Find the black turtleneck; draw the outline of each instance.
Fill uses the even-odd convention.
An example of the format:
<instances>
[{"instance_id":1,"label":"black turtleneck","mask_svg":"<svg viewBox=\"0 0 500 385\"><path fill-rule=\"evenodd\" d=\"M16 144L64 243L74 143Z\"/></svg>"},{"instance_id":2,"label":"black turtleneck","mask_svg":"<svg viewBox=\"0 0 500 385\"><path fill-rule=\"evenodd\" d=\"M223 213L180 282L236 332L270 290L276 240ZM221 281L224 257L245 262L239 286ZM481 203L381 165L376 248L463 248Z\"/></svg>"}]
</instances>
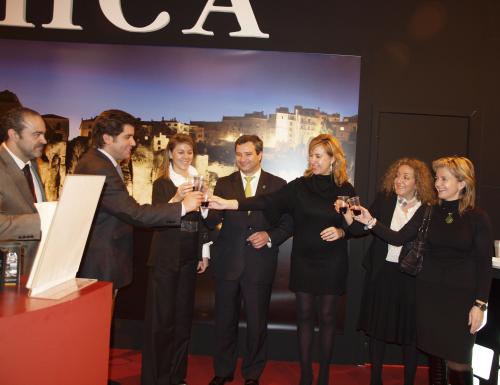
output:
<instances>
[{"instance_id":1,"label":"black turtleneck","mask_svg":"<svg viewBox=\"0 0 500 385\"><path fill-rule=\"evenodd\" d=\"M337 196L356 196L353 186L347 182L341 186L337 186L330 176L314 175L313 176L297 178L276 193L247 199L239 202L239 210L265 210L269 216L273 211L274 215L286 213L292 215L294 223L294 233L292 253L291 278L290 286L292 290L303 290L301 285L295 285L295 283L304 280L314 280L315 273L308 274L307 269L324 270L324 278L318 278L318 282L312 282L306 292L329 293L343 293L345 289L345 281L347 274L347 243L345 239L329 242L322 240L320 234L322 230L332 226L345 228L346 224L341 215L336 212L333 206Z\"/></svg>"},{"instance_id":2,"label":"black turtleneck","mask_svg":"<svg viewBox=\"0 0 500 385\"><path fill-rule=\"evenodd\" d=\"M490 222L485 212L478 208L466 210L463 214L459 214L459 200L453 201L444 201L435 206L430 224L428 236L429 252L424 259L424 267L418 279L429 281L440 282L448 287L459 289L471 289L475 291L475 298L487 302L489 293L492 273L492 264L491 260L493 239Z\"/></svg>"},{"instance_id":3,"label":"black turtleneck","mask_svg":"<svg viewBox=\"0 0 500 385\"><path fill-rule=\"evenodd\" d=\"M340 188L337 186L330 175L312 175L312 176L304 178L305 183L308 189L312 192L322 197L323 198L334 202L340 194L338 193Z\"/></svg>"},{"instance_id":4,"label":"black turtleneck","mask_svg":"<svg viewBox=\"0 0 500 385\"><path fill-rule=\"evenodd\" d=\"M466 258L474 246L472 237L471 236L474 232L474 222L473 218L477 216L477 211L471 212L470 210L462 215L458 212L459 200L452 201L442 201L437 205L434 208L429 229L428 239L433 258L445 259Z\"/></svg>"}]
</instances>

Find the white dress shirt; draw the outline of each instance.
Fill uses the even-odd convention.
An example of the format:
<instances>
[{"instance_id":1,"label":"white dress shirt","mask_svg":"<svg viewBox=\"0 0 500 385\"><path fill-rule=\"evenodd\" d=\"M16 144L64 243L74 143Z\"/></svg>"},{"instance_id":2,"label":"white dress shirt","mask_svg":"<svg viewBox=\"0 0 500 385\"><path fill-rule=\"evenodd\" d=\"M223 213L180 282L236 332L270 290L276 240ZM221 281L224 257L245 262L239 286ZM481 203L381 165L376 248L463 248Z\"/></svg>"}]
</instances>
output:
<instances>
[{"instance_id":1,"label":"white dress shirt","mask_svg":"<svg viewBox=\"0 0 500 385\"><path fill-rule=\"evenodd\" d=\"M259 169L255 174L251 175L246 175L242 172L240 170L240 174L242 179L243 186L243 190L245 190L246 184L247 183L245 178L251 176L253 176L253 178L250 182L252 192L252 196L255 196L257 189L262 169L260 167Z\"/></svg>"},{"instance_id":2,"label":"white dress shirt","mask_svg":"<svg viewBox=\"0 0 500 385\"><path fill-rule=\"evenodd\" d=\"M27 163L24 162L13 153L3 141L2 145L13 159L16 164L21 170L22 171L26 165L28 165L32 176L34 187L37 202L43 202L42 186L40 186L38 177L35 174L31 166L31 161L25 162Z\"/></svg>"},{"instance_id":3,"label":"white dress shirt","mask_svg":"<svg viewBox=\"0 0 500 385\"><path fill-rule=\"evenodd\" d=\"M118 162L115 160L113 156L108 153L103 149L101 148L97 148L97 150L101 152L103 154L112 162L114 167L116 168L118 166Z\"/></svg>"}]
</instances>

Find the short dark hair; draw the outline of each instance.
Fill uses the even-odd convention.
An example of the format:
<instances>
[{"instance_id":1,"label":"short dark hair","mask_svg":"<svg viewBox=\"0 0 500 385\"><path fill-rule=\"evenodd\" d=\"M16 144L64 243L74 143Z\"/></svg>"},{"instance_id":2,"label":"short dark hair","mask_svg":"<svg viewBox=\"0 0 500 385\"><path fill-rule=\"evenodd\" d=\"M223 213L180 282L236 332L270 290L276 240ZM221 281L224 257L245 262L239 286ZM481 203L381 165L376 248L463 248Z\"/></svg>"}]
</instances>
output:
<instances>
[{"instance_id":1,"label":"short dark hair","mask_svg":"<svg viewBox=\"0 0 500 385\"><path fill-rule=\"evenodd\" d=\"M92 144L94 147L101 148L105 145L103 135L106 134L115 137L122 133L124 125L129 124L135 127L137 124L137 118L122 110L113 109L101 112L94 121L92 128Z\"/></svg>"},{"instance_id":2,"label":"short dark hair","mask_svg":"<svg viewBox=\"0 0 500 385\"><path fill-rule=\"evenodd\" d=\"M36 111L26 107L18 106L8 110L0 116L0 142L7 140L8 136L8 129L14 129L21 137L21 132L26 128L25 121L25 117L29 115L42 117L37 111Z\"/></svg>"},{"instance_id":3,"label":"short dark hair","mask_svg":"<svg viewBox=\"0 0 500 385\"><path fill-rule=\"evenodd\" d=\"M235 142L235 149L236 151L236 146L249 142L253 143L255 147L256 153L259 154L263 151L263 141L256 135L241 135Z\"/></svg>"}]
</instances>

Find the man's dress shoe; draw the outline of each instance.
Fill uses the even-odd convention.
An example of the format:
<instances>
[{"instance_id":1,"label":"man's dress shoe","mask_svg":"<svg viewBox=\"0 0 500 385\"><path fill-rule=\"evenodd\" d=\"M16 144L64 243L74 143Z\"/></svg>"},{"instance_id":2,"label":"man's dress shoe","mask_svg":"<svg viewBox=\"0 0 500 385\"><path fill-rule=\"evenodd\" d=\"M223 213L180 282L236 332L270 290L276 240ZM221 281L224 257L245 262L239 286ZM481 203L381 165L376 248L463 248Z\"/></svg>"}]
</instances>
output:
<instances>
[{"instance_id":1,"label":"man's dress shoe","mask_svg":"<svg viewBox=\"0 0 500 385\"><path fill-rule=\"evenodd\" d=\"M227 382L229 382L233 381L233 378L231 377L223 377L215 376L209 383L209 385L223 385Z\"/></svg>"}]
</instances>

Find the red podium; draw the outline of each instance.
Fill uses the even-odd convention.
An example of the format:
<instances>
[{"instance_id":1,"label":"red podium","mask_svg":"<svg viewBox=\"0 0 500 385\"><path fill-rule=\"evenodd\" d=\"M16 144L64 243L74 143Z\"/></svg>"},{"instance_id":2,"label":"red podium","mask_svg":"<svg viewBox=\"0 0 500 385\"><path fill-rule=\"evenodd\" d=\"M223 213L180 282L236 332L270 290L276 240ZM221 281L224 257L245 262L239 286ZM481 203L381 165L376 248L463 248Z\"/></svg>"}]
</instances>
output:
<instances>
[{"instance_id":1,"label":"red podium","mask_svg":"<svg viewBox=\"0 0 500 385\"><path fill-rule=\"evenodd\" d=\"M59 300L51 300L28 298L26 289L6 288L0 291L0 385L106 385L108 376L109 347L112 297L112 284L105 282L97 282Z\"/></svg>"}]
</instances>

